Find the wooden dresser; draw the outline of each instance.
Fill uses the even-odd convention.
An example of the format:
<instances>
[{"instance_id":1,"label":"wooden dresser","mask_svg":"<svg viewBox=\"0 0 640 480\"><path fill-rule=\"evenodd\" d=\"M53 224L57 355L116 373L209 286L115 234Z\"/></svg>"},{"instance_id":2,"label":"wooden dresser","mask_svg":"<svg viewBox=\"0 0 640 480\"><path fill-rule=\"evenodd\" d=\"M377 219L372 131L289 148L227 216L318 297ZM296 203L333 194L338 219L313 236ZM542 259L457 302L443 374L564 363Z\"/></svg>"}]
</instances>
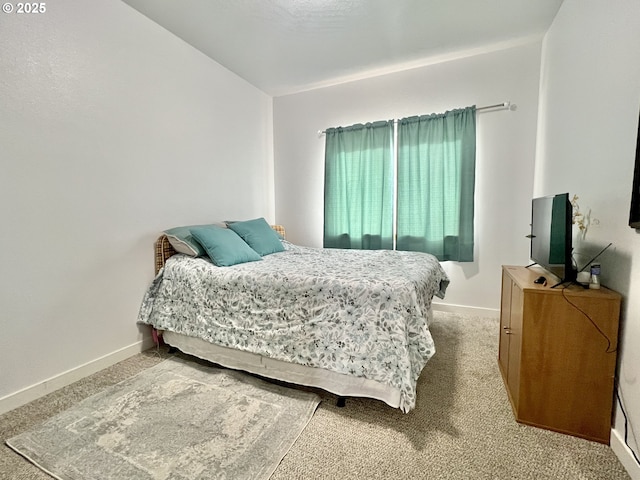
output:
<instances>
[{"instance_id":1,"label":"wooden dresser","mask_svg":"<svg viewBox=\"0 0 640 480\"><path fill-rule=\"evenodd\" d=\"M614 388L621 295L604 287L593 291L577 285L552 287L551 275L536 267L503 266L500 324L499 365L516 420L522 423L573 435L609 445ZM535 284L534 280L543 274L549 279L548 285Z\"/></svg>"}]
</instances>

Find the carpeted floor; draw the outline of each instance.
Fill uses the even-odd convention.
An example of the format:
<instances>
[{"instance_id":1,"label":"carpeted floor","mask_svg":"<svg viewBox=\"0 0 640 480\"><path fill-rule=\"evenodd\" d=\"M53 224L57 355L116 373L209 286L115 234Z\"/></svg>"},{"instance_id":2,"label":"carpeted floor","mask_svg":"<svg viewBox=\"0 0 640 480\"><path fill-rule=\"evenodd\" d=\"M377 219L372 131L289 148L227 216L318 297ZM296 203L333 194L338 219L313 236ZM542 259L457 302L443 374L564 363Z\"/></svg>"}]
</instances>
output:
<instances>
[{"instance_id":1,"label":"carpeted floor","mask_svg":"<svg viewBox=\"0 0 640 480\"><path fill-rule=\"evenodd\" d=\"M515 423L497 365L498 319L465 316L437 311L432 327L437 352L425 368L419 382L417 408L406 415L377 401L364 399L348 399L346 408L337 408L335 395L319 392L322 402L309 424L272 475L272 480L315 479L389 479L404 478L437 479L629 479L627 474L609 447L573 437ZM168 354L152 349L0 417L0 438L4 440L67 408L80 400L159 362ZM50 479L4 445L0 450L0 479Z\"/></svg>"}]
</instances>

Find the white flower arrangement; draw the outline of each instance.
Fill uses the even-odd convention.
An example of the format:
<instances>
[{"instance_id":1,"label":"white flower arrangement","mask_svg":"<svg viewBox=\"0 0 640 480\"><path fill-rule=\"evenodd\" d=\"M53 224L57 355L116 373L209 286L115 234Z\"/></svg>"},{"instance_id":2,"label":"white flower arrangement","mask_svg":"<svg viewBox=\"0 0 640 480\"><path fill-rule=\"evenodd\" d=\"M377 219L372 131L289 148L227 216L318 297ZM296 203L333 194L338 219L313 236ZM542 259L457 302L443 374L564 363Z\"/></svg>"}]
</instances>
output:
<instances>
[{"instance_id":1,"label":"white flower arrangement","mask_svg":"<svg viewBox=\"0 0 640 480\"><path fill-rule=\"evenodd\" d=\"M577 225L579 230L578 233L583 241L585 239L588 228L592 225L596 226L600 223L598 219L591 217L591 210L590 208L586 214L581 213L580 208L578 202L579 197L576 195L574 195L571 201L572 209L572 224Z\"/></svg>"},{"instance_id":2,"label":"white flower arrangement","mask_svg":"<svg viewBox=\"0 0 640 480\"><path fill-rule=\"evenodd\" d=\"M579 197L575 193L571 201L572 209L572 224L577 225L579 229L583 236L585 235L588 227L588 216L587 218L580 212L580 208L578 202Z\"/></svg>"}]
</instances>

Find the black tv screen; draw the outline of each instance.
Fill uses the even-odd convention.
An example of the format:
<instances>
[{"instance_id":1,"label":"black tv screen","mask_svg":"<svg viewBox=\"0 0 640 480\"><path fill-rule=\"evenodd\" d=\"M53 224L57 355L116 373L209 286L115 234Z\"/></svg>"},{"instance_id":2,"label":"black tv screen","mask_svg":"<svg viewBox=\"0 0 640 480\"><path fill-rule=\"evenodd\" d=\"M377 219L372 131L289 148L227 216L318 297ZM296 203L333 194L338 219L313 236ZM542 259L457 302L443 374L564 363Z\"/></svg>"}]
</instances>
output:
<instances>
[{"instance_id":1,"label":"black tv screen","mask_svg":"<svg viewBox=\"0 0 640 480\"><path fill-rule=\"evenodd\" d=\"M635 165L632 189L632 194L629 221L629 226L636 229L640 229L640 120L639 118L636 148Z\"/></svg>"},{"instance_id":2,"label":"black tv screen","mask_svg":"<svg viewBox=\"0 0 640 480\"><path fill-rule=\"evenodd\" d=\"M568 193L536 198L532 200L531 239L531 260L544 268L561 279L562 282L575 280L575 273L572 263L572 206L570 202Z\"/></svg>"}]
</instances>

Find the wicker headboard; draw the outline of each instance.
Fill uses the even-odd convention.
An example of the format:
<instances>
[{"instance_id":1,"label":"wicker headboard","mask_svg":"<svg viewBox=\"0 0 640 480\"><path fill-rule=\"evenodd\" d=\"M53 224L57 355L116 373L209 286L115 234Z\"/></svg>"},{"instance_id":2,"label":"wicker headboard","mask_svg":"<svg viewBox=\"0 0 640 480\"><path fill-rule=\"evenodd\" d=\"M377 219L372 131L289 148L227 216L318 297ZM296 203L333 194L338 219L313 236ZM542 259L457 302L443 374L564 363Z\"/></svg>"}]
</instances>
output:
<instances>
[{"instance_id":1,"label":"wicker headboard","mask_svg":"<svg viewBox=\"0 0 640 480\"><path fill-rule=\"evenodd\" d=\"M164 265L167 259L177 253L170 243L166 235L162 234L156 241L154 245L155 259L155 274L157 274ZM281 225L272 225L271 227L285 239L285 228Z\"/></svg>"}]
</instances>

